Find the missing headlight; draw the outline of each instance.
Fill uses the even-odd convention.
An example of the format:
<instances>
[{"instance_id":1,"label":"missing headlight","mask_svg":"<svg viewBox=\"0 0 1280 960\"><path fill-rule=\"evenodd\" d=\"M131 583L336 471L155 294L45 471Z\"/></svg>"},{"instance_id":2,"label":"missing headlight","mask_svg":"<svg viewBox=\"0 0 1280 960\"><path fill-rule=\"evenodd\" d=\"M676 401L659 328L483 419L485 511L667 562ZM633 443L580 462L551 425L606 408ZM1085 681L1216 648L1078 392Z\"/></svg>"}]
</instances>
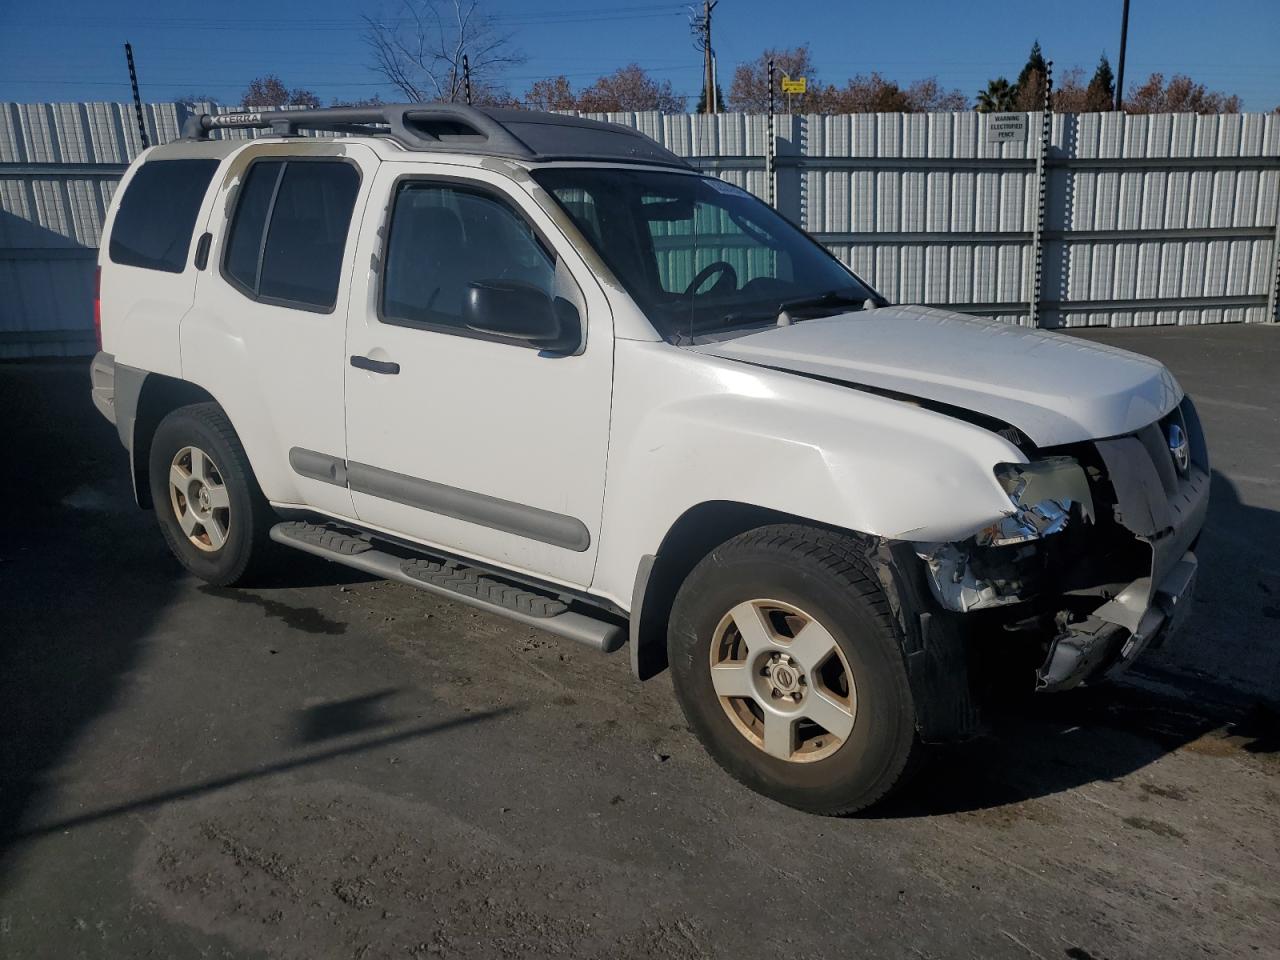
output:
<instances>
[{"instance_id":1,"label":"missing headlight","mask_svg":"<svg viewBox=\"0 0 1280 960\"><path fill-rule=\"evenodd\" d=\"M1047 458L1025 464L1000 463L994 469L996 478L1009 497L1015 511L977 532L975 539L980 546L1000 546L1027 542L1057 533L1064 529L1069 521L1073 504L1079 504L1083 518L1092 521L1094 516L1093 500L1084 470L1074 458L1061 456Z\"/></svg>"}]
</instances>

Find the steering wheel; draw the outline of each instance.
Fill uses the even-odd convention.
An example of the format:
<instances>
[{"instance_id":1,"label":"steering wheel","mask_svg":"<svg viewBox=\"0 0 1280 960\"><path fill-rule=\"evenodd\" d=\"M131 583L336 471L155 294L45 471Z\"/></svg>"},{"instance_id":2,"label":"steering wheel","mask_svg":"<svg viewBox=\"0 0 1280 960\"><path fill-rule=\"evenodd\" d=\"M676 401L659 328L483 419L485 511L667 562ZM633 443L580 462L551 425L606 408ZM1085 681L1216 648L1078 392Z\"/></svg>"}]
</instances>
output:
<instances>
[{"instance_id":1,"label":"steering wheel","mask_svg":"<svg viewBox=\"0 0 1280 960\"><path fill-rule=\"evenodd\" d=\"M712 287L712 291L728 283L736 289L737 281L736 269L728 262L721 260L712 263L701 269L693 279L684 292L684 296L692 296L712 275L721 274Z\"/></svg>"}]
</instances>

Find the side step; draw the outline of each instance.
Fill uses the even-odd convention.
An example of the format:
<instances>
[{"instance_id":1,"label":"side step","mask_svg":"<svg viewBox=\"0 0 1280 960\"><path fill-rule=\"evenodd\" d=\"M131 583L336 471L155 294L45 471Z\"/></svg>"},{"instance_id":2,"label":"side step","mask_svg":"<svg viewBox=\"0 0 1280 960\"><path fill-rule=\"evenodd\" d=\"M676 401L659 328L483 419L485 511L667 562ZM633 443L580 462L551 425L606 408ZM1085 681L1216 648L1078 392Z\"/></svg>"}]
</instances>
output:
<instances>
[{"instance_id":1,"label":"side step","mask_svg":"<svg viewBox=\"0 0 1280 960\"><path fill-rule=\"evenodd\" d=\"M574 609L569 601L553 593L451 560L377 540L371 535L338 524L288 521L277 524L270 531L271 540L380 577L410 585L584 644L606 653L620 649L627 639L625 626Z\"/></svg>"}]
</instances>

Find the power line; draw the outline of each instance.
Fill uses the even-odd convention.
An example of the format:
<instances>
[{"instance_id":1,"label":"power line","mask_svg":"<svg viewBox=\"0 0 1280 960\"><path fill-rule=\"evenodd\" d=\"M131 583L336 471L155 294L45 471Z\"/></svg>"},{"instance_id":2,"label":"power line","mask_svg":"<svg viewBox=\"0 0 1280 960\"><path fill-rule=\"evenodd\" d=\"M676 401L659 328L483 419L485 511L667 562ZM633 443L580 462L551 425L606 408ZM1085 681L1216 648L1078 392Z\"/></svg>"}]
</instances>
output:
<instances>
[{"instance_id":1,"label":"power line","mask_svg":"<svg viewBox=\"0 0 1280 960\"><path fill-rule=\"evenodd\" d=\"M199 18L149 18L145 19L76 17L9 21L7 27L21 29L42 29L59 24L98 28L115 28L126 27L135 32L154 30L160 31L197 29L201 31L263 31L316 32L337 31L345 32L368 25L364 19L320 19L292 20L277 18L258 20L238 20L234 23L212 23ZM516 26L535 26L547 24L607 22L674 17L684 12L682 7L666 4L659 6L601 11L597 8L577 10L560 10L539 14L492 15L494 24ZM412 25L417 22L414 18L397 17L393 18L375 18L375 22L388 26L398 24Z\"/></svg>"}]
</instances>

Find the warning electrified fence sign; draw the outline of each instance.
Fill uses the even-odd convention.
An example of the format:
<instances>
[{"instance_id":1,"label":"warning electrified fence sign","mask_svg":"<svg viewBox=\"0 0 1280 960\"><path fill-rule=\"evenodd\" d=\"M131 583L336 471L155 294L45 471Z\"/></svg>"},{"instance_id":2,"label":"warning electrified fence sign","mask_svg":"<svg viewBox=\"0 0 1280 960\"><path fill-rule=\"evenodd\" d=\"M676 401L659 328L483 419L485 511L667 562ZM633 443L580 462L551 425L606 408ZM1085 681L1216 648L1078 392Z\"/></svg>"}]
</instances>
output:
<instances>
[{"instance_id":1,"label":"warning electrified fence sign","mask_svg":"<svg viewBox=\"0 0 1280 960\"><path fill-rule=\"evenodd\" d=\"M1028 126L1026 113L996 113L989 115L987 130L987 141L1026 141Z\"/></svg>"}]
</instances>

